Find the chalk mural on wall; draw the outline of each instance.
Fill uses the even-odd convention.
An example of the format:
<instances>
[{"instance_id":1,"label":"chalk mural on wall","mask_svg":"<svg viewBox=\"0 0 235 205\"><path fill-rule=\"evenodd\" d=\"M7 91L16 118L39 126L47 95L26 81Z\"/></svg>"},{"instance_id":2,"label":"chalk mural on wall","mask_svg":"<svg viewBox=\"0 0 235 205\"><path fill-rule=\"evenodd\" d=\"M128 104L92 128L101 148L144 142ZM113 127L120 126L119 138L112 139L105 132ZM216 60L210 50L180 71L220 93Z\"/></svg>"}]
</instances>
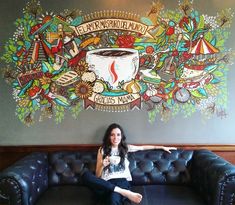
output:
<instances>
[{"instance_id":1,"label":"chalk mural on wall","mask_svg":"<svg viewBox=\"0 0 235 205\"><path fill-rule=\"evenodd\" d=\"M38 0L29 1L23 11L23 17L15 20L16 30L13 37L9 39L5 46L5 52L1 59L5 61L7 65L3 70L3 78L13 86L13 96L17 104L16 114L21 121L27 125L35 123L36 113L40 113L39 121L48 118L55 118L57 124L63 120L66 110L70 110L73 116L77 118L82 110L90 109L103 111L116 112L129 111L135 109L147 110L150 122L154 122L158 116L163 121L167 121L178 114L182 114L187 117L198 111L208 118L214 115L222 117L226 115L227 97L227 80L228 66L231 62L232 53L230 49L225 48L225 43L229 36L231 23L234 14L230 8L223 10L214 16L209 16L205 14L201 14L193 8L193 2L188 0L179 1L178 6L175 10L166 10L160 1L155 1L145 16L140 16L122 11L100 11L90 14L82 15L81 11L76 9L71 11L66 9L57 15L52 12L44 12Z\"/></svg>"}]
</instances>

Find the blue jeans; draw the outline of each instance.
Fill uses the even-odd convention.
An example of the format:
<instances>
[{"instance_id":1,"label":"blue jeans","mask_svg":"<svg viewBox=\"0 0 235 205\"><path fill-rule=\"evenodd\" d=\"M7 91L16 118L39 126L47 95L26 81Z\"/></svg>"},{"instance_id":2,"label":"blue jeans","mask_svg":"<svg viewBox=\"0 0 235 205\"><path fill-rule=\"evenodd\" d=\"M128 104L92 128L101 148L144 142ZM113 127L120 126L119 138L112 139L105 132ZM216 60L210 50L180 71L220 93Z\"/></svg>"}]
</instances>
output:
<instances>
[{"instance_id":1,"label":"blue jeans","mask_svg":"<svg viewBox=\"0 0 235 205\"><path fill-rule=\"evenodd\" d=\"M123 201L128 200L120 194L115 192L114 191L115 186L117 186L124 189L130 189L130 185L128 181L124 178L112 179L107 181L103 179L97 177L92 173L90 171L86 171L82 176L82 178L83 184L90 188L96 195L101 203L107 205L121 205L125 202Z\"/></svg>"}]
</instances>

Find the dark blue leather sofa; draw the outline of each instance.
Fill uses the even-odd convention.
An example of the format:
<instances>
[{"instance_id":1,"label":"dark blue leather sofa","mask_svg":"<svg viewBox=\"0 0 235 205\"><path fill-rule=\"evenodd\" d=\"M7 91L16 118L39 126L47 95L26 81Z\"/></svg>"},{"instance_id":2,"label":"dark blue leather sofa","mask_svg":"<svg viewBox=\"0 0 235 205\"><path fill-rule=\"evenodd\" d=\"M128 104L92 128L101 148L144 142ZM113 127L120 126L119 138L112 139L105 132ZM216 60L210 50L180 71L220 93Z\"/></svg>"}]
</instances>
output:
<instances>
[{"instance_id":1,"label":"dark blue leather sofa","mask_svg":"<svg viewBox=\"0 0 235 205\"><path fill-rule=\"evenodd\" d=\"M160 150L153 150L149 151L141 151L129 154L130 166L133 179L132 185L132 189L143 195L142 205L233 205L235 202L235 166L229 163L212 152L207 150L197 150L193 151L185 150L178 150L174 151L170 154ZM94 172L96 161L96 152L90 151L78 151L74 152L70 151L61 152L45 153L33 153L25 157L0 173L0 195L8 201L9 205L92 205L97 203L93 193L86 187L82 183L80 174L86 167Z\"/></svg>"}]
</instances>

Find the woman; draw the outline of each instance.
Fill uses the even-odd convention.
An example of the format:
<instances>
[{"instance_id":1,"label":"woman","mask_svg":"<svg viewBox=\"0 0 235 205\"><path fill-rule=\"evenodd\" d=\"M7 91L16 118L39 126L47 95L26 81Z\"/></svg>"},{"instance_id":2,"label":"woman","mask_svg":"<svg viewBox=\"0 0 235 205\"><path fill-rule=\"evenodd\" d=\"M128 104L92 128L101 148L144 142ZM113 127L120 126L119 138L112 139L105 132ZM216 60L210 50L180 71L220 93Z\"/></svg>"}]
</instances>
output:
<instances>
[{"instance_id":1,"label":"woman","mask_svg":"<svg viewBox=\"0 0 235 205\"><path fill-rule=\"evenodd\" d=\"M126 138L123 130L121 126L113 122L107 129L104 136L102 145L98 151L97 157L96 172L96 177L89 172L85 172L83 175L83 179L86 184L94 190L99 193L102 198L105 198L105 204L110 205L119 205L123 204L124 200L128 199L133 202L137 204L141 202L142 198L141 194L130 191L130 186L129 181L132 181L131 174L129 168L129 162L127 158L127 153L141 150L158 149L162 149L170 153L170 150L174 150L177 148L170 147L147 145L140 146L130 145L126 145Z\"/></svg>"}]
</instances>

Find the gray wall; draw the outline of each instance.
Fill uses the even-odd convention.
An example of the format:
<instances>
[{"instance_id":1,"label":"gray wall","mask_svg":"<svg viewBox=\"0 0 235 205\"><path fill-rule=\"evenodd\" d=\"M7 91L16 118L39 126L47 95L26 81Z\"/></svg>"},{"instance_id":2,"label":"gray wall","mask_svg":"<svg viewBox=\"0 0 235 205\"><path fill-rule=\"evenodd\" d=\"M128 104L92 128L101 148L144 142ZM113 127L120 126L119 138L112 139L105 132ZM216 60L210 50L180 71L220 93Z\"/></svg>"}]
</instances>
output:
<instances>
[{"instance_id":1,"label":"gray wall","mask_svg":"<svg viewBox=\"0 0 235 205\"><path fill-rule=\"evenodd\" d=\"M100 143L105 129L111 122L119 122L124 128L128 136L128 141L132 143L182 144L235 144L235 108L234 104L235 98L234 79L235 72L233 64L228 74L228 81L229 101L227 113L229 115L224 119L215 117L203 123L202 118L198 112L191 117L186 119L181 116L178 116L167 123L160 122L159 116L154 124L148 123L148 116L146 111L134 111L122 113L112 113L88 110L83 110L77 120L73 119L69 113L67 113L63 122L57 125L53 120L46 120L42 122L36 122L32 127L27 127L19 121L15 115L15 103L11 94L11 87L5 83L0 77L0 145L57 144L92 144ZM116 10L124 10L136 13L141 15L145 15L151 5L151 0L76 0L40 0L45 11L54 11L56 14L66 8L70 9L75 8L79 8L86 14L95 11L111 9ZM22 16L22 11L27 1L25 0L0 0L0 56L3 52L3 45L16 29L13 23L15 19ZM194 0L194 7L202 13L207 14L214 15L223 8L235 8L235 0ZM233 22L232 31L227 47L235 48L235 22ZM173 9L177 7L177 0L164 0L165 8Z\"/></svg>"}]
</instances>

